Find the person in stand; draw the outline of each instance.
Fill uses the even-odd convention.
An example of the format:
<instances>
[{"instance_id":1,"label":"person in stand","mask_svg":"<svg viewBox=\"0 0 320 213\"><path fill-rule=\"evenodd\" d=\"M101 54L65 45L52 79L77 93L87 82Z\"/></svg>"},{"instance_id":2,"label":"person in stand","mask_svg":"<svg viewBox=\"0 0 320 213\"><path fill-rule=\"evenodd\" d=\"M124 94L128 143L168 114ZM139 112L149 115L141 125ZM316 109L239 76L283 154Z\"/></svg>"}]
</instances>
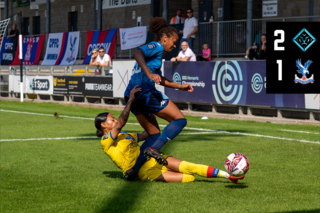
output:
<instances>
[{"instance_id":1,"label":"person in stand","mask_svg":"<svg viewBox=\"0 0 320 213\"><path fill-rule=\"evenodd\" d=\"M98 57L98 53L97 49L93 49L91 53L92 54L91 59L89 65L91 66L95 66L99 65L97 61Z\"/></svg>"},{"instance_id":2,"label":"person in stand","mask_svg":"<svg viewBox=\"0 0 320 213\"><path fill-rule=\"evenodd\" d=\"M97 65L100 67L103 66L107 67L105 66L110 66L111 62L110 56L106 53L105 52L104 48L102 47L100 47L98 51L97 61ZM101 69L98 69L98 74L97 72L96 70L96 75L101 75Z\"/></svg>"},{"instance_id":3,"label":"person in stand","mask_svg":"<svg viewBox=\"0 0 320 213\"><path fill-rule=\"evenodd\" d=\"M170 25L180 24L184 24L185 23L185 19L187 18L183 17L182 16L182 10L180 9L179 8L176 12L176 16L171 18L170 23Z\"/></svg>"},{"instance_id":4,"label":"person in stand","mask_svg":"<svg viewBox=\"0 0 320 213\"><path fill-rule=\"evenodd\" d=\"M198 22L196 18L194 17L193 16L193 10L194 9L190 8L187 10L187 14L188 18L185 21L185 22L184 26L183 31L179 31L179 33L183 32L183 37L182 35L181 44L183 41L187 41L190 48L193 52L193 44L196 36L195 35L198 30Z\"/></svg>"},{"instance_id":5,"label":"person in stand","mask_svg":"<svg viewBox=\"0 0 320 213\"><path fill-rule=\"evenodd\" d=\"M104 48L102 47L100 47L98 51L99 55L98 56L97 61L99 64L99 66L109 66L110 60L111 62L110 56L106 53L105 52Z\"/></svg>"},{"instance_id":6,"label":"person in stand","mask_svg":"<svg viewBox=\"0 0 320 213\"><path fill-rule=\"evenodd\" d=\"M203 45L203 51L202 49L203 56L198 56L197 59L199 61L211 61L211 49L209 48L209 44L206 42L204 42Z\"/></svg>"},{"instance_id":7,"label":"person in stand","mask_svg":"<svg viewBox=\"0 0 320 213\"><path fill-rule=\"evenodd\" d=\"M196 57L192 50L189 47L187 42L185 41L181 43L181 49L182 49L179 53L177 57L173 57L170 61L172 62L179 61L196 61Z\"/></svg>"},{"instance_id":8,"label":"person in stand","mask_svg":"<svg viewBox=\"0 0 320 213\"><path fill-rule=\"evenodd\" d=\"M135 96L142 91L137 85L130 91L130 96L124 109L117 120L115 118L112 114L107 112L98 114L95 119L96 135L101 138L101 147L103 150L110 158L124 173L132 168L136 163L140 154L143 153L144 149L153 145L153 140L148 140L150 136L145 131L140 134L136 133L130 133L121 131L127 122L129 117L131 108L134 104ZM210 166L199 164L190 163L168 155L161 155L168 161L166 166L159 165L155 159L153 158L148 159L138 170L137 175L138 180L145 181L177 182L191 182L195 180L194 174L208 178L225 178L235 183L244 178L244 176L238 177L231 176L226 172ZM145 141L141 147L138 144L139 141Z\"/></svg>"},{"instance_id":9,"label":"person in stand","mask_svg":"<svg viewBox=\"0 0 320 213\"><path fill-rule=\"evenodd\" d=\"M260 60L265 60L266 58L266 34L262 34L260 38L260 40L259 44L252 46L249 47L246 52L246 57L250 58L250 60L253 60L253 58Z\"/></svg>"},{"instance_id":10,"label":"person in stand","mask_svg":"<svg viewBox=\"0 0 320 213\"><path fill-rule=\"evenodd\" d=\"M15 53L16 53L18 38L19 34L19 30L17 28L16 24L14 24L13 23L12 28L8 36L7 37L7 38L11 38L11 42L13 43L13 48Z\"/></svg>"}]
</instances>

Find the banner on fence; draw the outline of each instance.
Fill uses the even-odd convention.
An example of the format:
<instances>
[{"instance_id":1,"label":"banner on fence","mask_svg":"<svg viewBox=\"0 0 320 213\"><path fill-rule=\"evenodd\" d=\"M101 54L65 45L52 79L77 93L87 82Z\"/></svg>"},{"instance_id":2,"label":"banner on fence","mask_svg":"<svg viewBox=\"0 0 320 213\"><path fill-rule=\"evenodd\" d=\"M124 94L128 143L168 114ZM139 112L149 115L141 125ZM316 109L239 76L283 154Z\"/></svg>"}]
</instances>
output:
<instances>
[{"instance_id":1,"label":"banner on fence","mask_svg":"<svg viewBox=\"0 0 320 213\"><path fill-rule=\"evenodd\" d=\"M112 77L90 77L86 77L85 80L85 95L88 96L96 96L109 97L113 97L113 92Z\"/></svg>"},{"instance_id":2,"label":"banner on fence","mask_svg":"<svg viewBox=\"0 0 320 213\"><path fill-rule=\"evenodd\" d=\"M13 62L16 50L17 50L16 43L14 39L16 38L9 37L11 38L3 37L2 45L1 50L0 59L1 65L9 65Z\"/></svg>"},{"instance_id":3,"label":"banner on fence","mask_svg":"<svg viewBox=\"0 0 320 213\"><path fill-rule=\"evenodd\" d=\"M187 83L193 86L195 92L191 93L185 92L169 88L165 88L165 93L172 101L176 101L200 103L223 104L242 105L249 105L281 107L305 108L305 99L303 94L266 94L266 61L218 61L216 62L183 62L179 63L165 62L164 65L165 69L164 76L170 80L180 84L183 84Z\"/></svg>"},{"instance_id":4,"label":"banner on fence","mask_svg":"<svg viewBox=\"0 0 320 213\"><path fill-rule=\"evenodd\" d=\"M18 75L9 75L9 92L21 93L20 92L20 76ZM23 86L23 90L25 93L26 89L26 77L24 74L23 79L24 84Z\"/></svg>"},{"instance_id":5,"label":"banner on fence","mask_svg":"<svg viewBox=\"0 0 320 213\"><path fill-rule=\"evenodd\" d=\"M307 109L315 109L320 110L320 94L305 94L305 105Z\"/></svg>"},{"instance_id":6,"label":"banner on fence","mask_svg":"<svg viewBox=\"0 0 320 213\"><path fill-rule=\"evenodd\" d=\"M109 55L111 59L112 60L114 53L115 48L116 36L117 28L103 31L87 31L87 38L85 52L83 64L89 64L91 59L91 53L93 49L97 49L97 51L100 47L104 47L105 53Z\"/></svg>"},{"instance_id":7,"label":"banner on fence","mask_svg":"<svg viewBox=\"0 0 320 213\"><path fill-rule=\"evenodd\" d=\"M51 76L26 76L26 78L25 85L26 85L25 89L25 93L26 93L33 94L31 93L38 94L45 94L49 95L53 94L53 77Z\"/></svg>"},{"instance_id":8,"label":"banner on fence","mask_svg":"<svg viewBox=\"0 0 320 213\"><path fill-rule=\"evenodd\" d=\"M80 32L78 31L76 32L54 33L50 33L48 39L47 43L46 52L42 65L72 65L75 63L77 56L78 52L79 42Z\"/></svg>"},{"instance_id":9,"label":"banner on fence","mask_svg":"<svg viewBox=\"0 0 320 213\"><path fill-rule=\"evenodd\" d=\"M146 43L147 35L147 27L145 26L139 26L141 27L125 28L120 28L120 36L121 46L121 50L125 50L135 48L140 46Z\"/></svg>"},{"instance_id":10,"label":"banner on fence","mask_svg":"<svg viewBox=\"0 0 320 213\"><path fill-rule=\"evenodd\" d=\"M38 64L42 49L45 36L45 34L42 34L44 35L29 37L23 37L23 65L38 65ZM16 54L16 55L13 62L12 61L11 65L20 65L19 54ZM19 49L19 45L18 43L18 47Z\"/></svg>"},{"instance_id":11,"label":"banner on fence","mask_svg":"<svg viewBox=\"0 0 320 213\"><path fill-rule=\"evenodd\" d=\"M124 98L124 94L129 82L131 78L133 68L137 61L133 60L122 60L120 61L114 61L113 64L113 97ZM160 85L156 85L156 89L164 93L164 87ZM162 71L163 74L163 65L161 69Z\"/></svg>"},{"instance_id":12,"label":"banner on fence","mask_svg":"<svg viewBox=\"0 0 320 213\"><path fill-rule=\"evenodd\" d=\"M81 77L65 76L53 76L53 94L73 95L85 95L84 87L85 77Z\"/></svg>"}]
</instances>

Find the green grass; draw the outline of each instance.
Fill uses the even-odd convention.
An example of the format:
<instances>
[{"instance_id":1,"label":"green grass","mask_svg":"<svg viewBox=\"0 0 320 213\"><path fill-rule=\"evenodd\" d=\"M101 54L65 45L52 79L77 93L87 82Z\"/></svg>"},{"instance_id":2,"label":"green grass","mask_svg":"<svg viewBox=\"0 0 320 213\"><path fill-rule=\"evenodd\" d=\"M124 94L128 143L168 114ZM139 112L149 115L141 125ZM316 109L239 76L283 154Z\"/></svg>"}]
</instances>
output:
<instances>
[{"instance_id":1,"label":"green grass","mask_svg":"<svg viewBox=\"0 0 320 213\"><path fill-rule=\"evenodd\" d=\"M122 173L101 150L99 139L55 140L0 142L1 162L1 197L1 212L144 212L308 212L320 212L319 176L320 172L319 159L320 144L303 143L296 141L283 140L233 134L216 133L200 135L180 135L164 147L162 152L187 161L209 165L223 169L225 159L231 152L240 152L246 155L250 162L250 168L244 180L236 185L225 179L208 179L197 176L194 183L127 182L122 179ZM93 118L99 113L107 110L101 109L59 105L59 104L1 101L1 109L6 110L52 114L52 117L0 111L0 139L18 139L95 136L95 128L92 120L87 120L71 118L55 119L53 114ZM185 116L188 120L188 127L211 129L297 139L311 141L320 141L319 135L280 131L284 129L319 133L319 126L299 125L286 125L246 121L238 121L223 119L213 119L203 120L199 117ZM123 130L129 132L142 132L141 126L127 124ZM129 123L137 123L134 116L130 115ZM200 131L184 129L182 133L198 132ZM117 118L121 111L111 111ZM159 124L167 124L164 120L159 120Z\"/></svg>"}]
</instances>

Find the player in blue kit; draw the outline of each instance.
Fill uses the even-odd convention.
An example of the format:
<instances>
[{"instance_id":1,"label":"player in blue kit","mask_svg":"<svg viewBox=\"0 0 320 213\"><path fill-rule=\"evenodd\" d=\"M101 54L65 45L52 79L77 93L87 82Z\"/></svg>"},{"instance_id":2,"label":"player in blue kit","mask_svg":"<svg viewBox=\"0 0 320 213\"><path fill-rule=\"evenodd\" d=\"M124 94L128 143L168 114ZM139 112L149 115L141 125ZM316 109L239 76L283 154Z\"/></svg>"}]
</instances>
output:
<instances>
[{"instance_id":1,"label":"player in blue kit","mask_svg":"<svg viewBox=\"0 0 320 213\"><path fill-rule=\"evenodd\" d=\"M129 84L126 89L125 94L125 99L127 102L130 96L130 91L136 86L141 87L141 92L137 93L135 98L132 104L131 111L136 117L141 126L145 129L149 136L147 140L143 144L140 150L144 150L140 154L134 167L125 172L125 176L127 180L133 180L140 168L147 158L153 157L160 165L167 166L167 161L160 153L160 149L169 141L178 135L186 125L187 121L177 106L166 96L155 88L155 83L163 86L182 90L183 91L193 92L193 87L188 84L178 84L163 77L160 69L162 64L162 59L164 52L170 53L175 48L179 38L176 29L168 25L167 21L159 16L149 21L149 31L155 34L157 40L138 48L133 55L136 61ZM155 115L169 122L160 135L160 129L156 119Z\"/></svg>"}]
</instances>

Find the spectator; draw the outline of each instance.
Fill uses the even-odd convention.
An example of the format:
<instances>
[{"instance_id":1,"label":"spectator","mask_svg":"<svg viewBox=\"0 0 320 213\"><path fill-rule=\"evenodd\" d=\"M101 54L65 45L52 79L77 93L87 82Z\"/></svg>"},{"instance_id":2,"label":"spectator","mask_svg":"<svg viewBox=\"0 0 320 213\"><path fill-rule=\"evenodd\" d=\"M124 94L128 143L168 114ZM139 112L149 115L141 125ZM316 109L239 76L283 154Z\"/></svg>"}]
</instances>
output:
<instances>
[{"instance_id":1,"label":"spectator","mask_svg":"<svg viewBox=\"0 0 320 213\"><path fill-rule=\"evenodd\" d=\"M211 49L210 51L209 46L207 42L204 42L203 45L203 51L202 49L203 56L198 56L197 59L199 61L211 61Z\"/></svg>"},{"instance_id":2,"label":"spectator","mask_svg":"<svg viewBox=\"0 0 320 213\"><path fill-rule=\"evenodd\" d=\"M252 46L249 47L246 52L246 57L249 57L251 61L253 58L260 59L266 59L266 34L262 34L260 38L260 43L256 45Z\"/></svg>"},{"instance_id":3,"label":"spectator","mask_svg":"<svg viewBox=\"0 0 320 213\"><path fill-rule=\"evenodd\" d=\"M91 53L92 54L91 59L89 64L90 66L94 66L99 65L97 61L98 58L97 55L98 57L98 53L97 49L93 49Z\"/></svg>"},{"instance_id":4,"label":"spectator","mask_svg":"<svg viewBox=\"0 0 320 213\"><path fill-rule=\"evenodd\" d=\"M96 70L95 68L95 75L101 75L101 70L99 70L99 63L97 62L98 56L98 51L97 49L93 49L91 52L92 56L91 54L91 59L89 65L90 66L98 66Z\"/></svg>"},{"instance_id":5,"label":"spectator","mask_svg":"<svg viewBox=\"0 0 320 213\"><path fill-rule=\"evenodd\" d=\"M103 47L100 47L99 50L99 54L97 58L97 63L98 61L99 66L109 66L109 63L111 60L109 55L105 53L105 51Z\"/></svg>"},{"instance_id":6,"label":"spectator","mask_svg":"<svg viewBox=\"0 0 320 213\"><path fill-rule=\"evenodd\" d=\"M97 65L100 66L111 66L111 60L109 55L105 53L105 51L103 47L100 47L98 53L99 53L97 57ZM99 73L97 73L97 72L96 70L96 75L101 75L101 69L98 69ZM110 70L108 74L107 72L106 75L112 75L112 73Z\"/></svg>"},{"instance_id":7,"label":"spectator","mask_svg":"<svg viewBox=\"0 0 320 213\"><path fill-rule=\"evenodd\" d=\"M11 40L13 44L13 48L16 53L16 51L18 38L19 34L19 30L17 29L16 24L13 24L12 27L12 29L7 37L8 38L12 37L11 38L13 39Z\"/></svg>"},{"instance_id":8,"label":"spectator","mask_svg":"<svg viewBox=\"0 0 320 213\"><path fill-rule=\"evenodd\" d=\"M185 41L184 40L181 44L181 48L182 50L180 51L178 56L177 57L173 57L170 61L172 62L179 61L196 61L196 57L192 50L189 47L188 43Z\"/></svg>"},{"instance_id":9,"label":"spectator","mask_svg":"<svg viewBox=\"0 0 320 213\"><path fill-rule=\"evenodd\" d=\"M181 40L181 44L183 41L187 41L190 48L193 52L193 43L195 38L195 34L198 30L198 22L196 18L194 17L193 16L193 10L194 9L190 8L187 10L187 14L188 18L185 21L184 27L183 29L183 36ZM182 31L179 31L180 34Z\"/></svg>"},{"instance_id":10,"label":"spectator","mask_svg":"<svg viewBox=\"0 0 320 213\"><path fill-rule=\"evenodd\" d=\"M176 16L171 18L170 23L170 25L177 24L183 24L185 23L185 19L187 18L181 16L182 14L182 10L180 9L179 8L176 12Z\"/></svg>"}]
</instances>

